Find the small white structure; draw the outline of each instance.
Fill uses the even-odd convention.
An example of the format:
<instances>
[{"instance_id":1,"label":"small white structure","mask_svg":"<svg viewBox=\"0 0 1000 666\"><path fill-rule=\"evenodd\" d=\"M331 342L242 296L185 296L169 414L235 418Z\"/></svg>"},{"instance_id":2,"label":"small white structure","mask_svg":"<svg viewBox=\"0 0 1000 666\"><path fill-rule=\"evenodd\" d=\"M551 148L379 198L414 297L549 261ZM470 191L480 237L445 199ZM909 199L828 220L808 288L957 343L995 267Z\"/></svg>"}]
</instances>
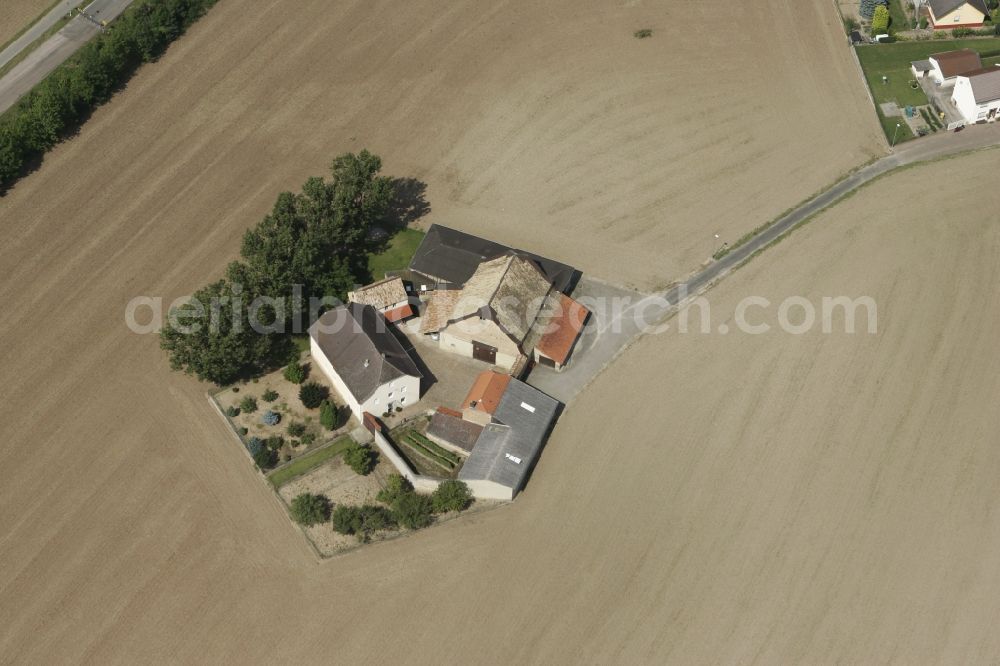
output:
<instances>
[{"instance_id":1,"label":"small white structure","mask_svg":"<svg viewBox=\"0 0 1000 666\"><path fill-rule=\"evenodd\" d=\"M336 391L358 419L362 421L364 412L381 414L419 401L422 375L413 359L391 329L392 324L373 306L351 303L326 312L309 330L312 360L333 385Z\"/></svg>"},{"instance_id":2,"label":"small white structure","mask_svg":"<svg viewBox=\"0 0 1000 666\"><path fill-rule=\"evenodd\" d=\"M958 77L951 100L966 121L970 124L983 121L994 122L1000 113L1000 67L987 68Z\"/></svg>"}]
</instances>

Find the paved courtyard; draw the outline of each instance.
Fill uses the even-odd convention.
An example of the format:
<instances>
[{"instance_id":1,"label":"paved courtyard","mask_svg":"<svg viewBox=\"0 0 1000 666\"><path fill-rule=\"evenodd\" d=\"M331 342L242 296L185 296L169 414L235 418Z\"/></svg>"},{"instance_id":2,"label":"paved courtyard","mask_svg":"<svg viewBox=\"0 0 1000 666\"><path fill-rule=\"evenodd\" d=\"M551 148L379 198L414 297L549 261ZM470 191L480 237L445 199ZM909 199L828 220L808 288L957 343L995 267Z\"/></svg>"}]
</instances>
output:
<instances>
[{"instance_id":1,"label":"paved courtyard","mask_svg":"<svg viewBox=\"0 0 1000 666\"><path fill-rule=\"evenodd\" d=\"M591 311L591 315L571 356L568 366L561 372L542 366L536 366L527 378L527 383L568 405L642 330L641 319L635 315L641 315L644 307L651 300L645 295L584 276L571 295Z\"/></svg>"}]
</instances>

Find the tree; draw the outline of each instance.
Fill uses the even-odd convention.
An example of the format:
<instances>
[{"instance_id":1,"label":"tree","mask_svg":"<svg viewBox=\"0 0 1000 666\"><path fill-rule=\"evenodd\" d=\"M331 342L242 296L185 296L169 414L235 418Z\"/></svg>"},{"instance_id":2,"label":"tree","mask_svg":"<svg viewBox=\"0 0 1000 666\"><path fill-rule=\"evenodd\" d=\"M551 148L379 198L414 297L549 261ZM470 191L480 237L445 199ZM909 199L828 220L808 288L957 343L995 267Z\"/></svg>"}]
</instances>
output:
<instances>
[{"instance_id":1,"label":"tree","mask_svg":"<svg viewBox=\"0 0 1000 666\"><path fill-rule=\"evenodd\" d=\"M395 519L391 512L384 507L373 505L364 505L360 507L340 505L334 510L331 520L334 531L342 534L357 535L360 541L368 541L372 532L393 528L396 524Z\"/></svg>"},{"instance_id":2,"label":"tree","mask_svg":"<svg viewBox=\"0 0 1000 666\"><path fill-rule=\"evenodd\" d=\"M875 8L873 16L871 29L873 34L883 34L887 32L889 25L890 16L887 7L884 5L880 5Z\"/></svg>"},{"instance_id":3,"label":"tree","mask_svg":"<svg viewBox=\"0 0 1000 666\"><path fill-rule=\"evenodd\" d=\"M277 453L266 446L261 446L253 455L253 459L255 463L262 471L266 471L275 465L277 461Z\"/></svg>"},{"instance_id":4,"label":"tree","mask_svg":"<svg viewBox=\"0 0 1000 666\"><path fill-rule=\"evenodd\" d=\"M283 342L271 334L259 334L250 327L240 291L234 291L230 282L220 280L196 292L186 304L172 309L168 321L160 333L160 345L168 354L172 368L196 375L199 379L223 385L260 372L273 363L274 358L282 354Z\"/></svg>"},{"instance_id":5,"label":"tree","mask_svg":"<svg viewBox=\"0 0 1000 666\"><path fill-rule=\"evenodd\" d=\"M309 526L324 522L330 518L331 512L331 505L329 500L326 496L309 493L302 493L293 499L291 505L291 515L296 522L302 525Z\"/></svg>"},{"instance_id":6,"label":"tree","mask_svg":"<svg viewBox=\"0 0 1000 666\"><path fill-rule=\"evenodd\" d=\"M378 459L376 452L369 446L352 443L344 452L344 459L347 465L358 474L364 476L368 475L376 466Z\"/></svg>"},{"instance_id":7,"label":"tree","mask_svg":"<svg viewBox=\"0 0 1000 666\"><path fill-rule=\"evenodd\" d=\"M413 492L408 492L398 496L393 503L392 510L394 517L399 524L410 529L418 529L428 526L433 520L433 507L430 497L419 495Z\"/></svg>"},{"instance_id":8,"label":"tree","mask_svg":"<svg viewBox=\"0 0 1000 666\"><path fill-rule=\"evenodd\" d=\"M473 499L472 494L468 486L460 480L449 479L442 482L432 494L431 499L435 513L442 513L450 511L462 511L470 505Z\"/></svg>"},{"instance_id":9,"label":"tree","mask_svg":"<svg viewBox=\"0 0 1000 666\"><path fill-rule=\"evenodd\" d=\"M868 19L872 19L878 5L879 6L883 6L887 4L888 0L860 0L859 12L862 17Z\"/></svg>"},{"instance_id":10,"label":"tree","mask_svg":"<svg viewBox=\"0 0 1000 666\"><path fill-rule=\"evenodd\" d=\"M300 437L305 433L307 428L305 424L301 422L293 422L288 425L287 430L288 434L292 437Z\"/></svg>"},{"instance_id":11,"label":"tree","mask_svg":"<svg viewBox=\"0 0 1000 666\"><path fill-rule=\"evenodd\" d=\"M315 382L309 382L300 386L299 395L300 400L305 407L309 409L314 409L320 406L327 398L329 394L328 388Z\"/></svg>"},{"instance_id":12,"label":"tree","mask_svg":"<svg viewBox=\"0 0 1000 666\"><path fill-rule=\"evenodd\" d=\"M307 378L308 372L307 366L301 364L296 361L292 361L284 368L283 375L286 380L295 384L301 384Z\"/></svg>"},{"instance_id":13,"label":"tree","mask_svg":"<svg viewBox=\"0 0 1000 666\"><path fill-rule=\"evenodd\" d=\"M329 183L318 177L308 178L298 194L284 192L279 195L270 213L257 225L245 233L241 248L242 261L229 264L228 277L232 282L242 284L253 295L291 300L284 314L286 321L294 321L299 313L305 312L308 298L343 298L355 282L367 278L368 235L371 227L385 216L393 197L392 179L378 175L382 160L366 150L356 154L348 153L337 157L331 166L333 178ZM301 295L295 299L294 285L301 285Z\"/></svg>"},{"instance_id":14,"label":"tree","mask_svg":"<svg viewBox=\"0 0 1000 666\"><path fill-rule=\"evenodd\" d=\"M382 502L391 506L401 494L413 492L413 486L406 478L397 473L393 473L387 478L385 486L378 494L377 499Z\"/></svg>"},{"instance_id":15,"label":"tree","mask_svg":"<svg viewBox=\"0 0 1000 666\"><path fill-rule=\"evenodd\" d=\"M322 402L320 406L320 424L328 430L334 430L337 426L339 419L338 409L332 400L327 399Z\"/></svg>"}]
</instances>

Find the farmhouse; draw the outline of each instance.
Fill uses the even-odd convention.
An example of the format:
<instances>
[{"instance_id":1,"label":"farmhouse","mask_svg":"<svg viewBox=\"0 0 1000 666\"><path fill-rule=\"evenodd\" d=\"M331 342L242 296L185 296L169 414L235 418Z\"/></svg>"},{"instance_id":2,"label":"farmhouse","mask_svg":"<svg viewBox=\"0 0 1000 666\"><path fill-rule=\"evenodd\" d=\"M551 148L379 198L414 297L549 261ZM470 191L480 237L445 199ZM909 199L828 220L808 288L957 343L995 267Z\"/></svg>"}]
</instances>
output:
<instances>
[{"instance_id":1,"label":"farmhouse","mask_svg":"<svg viewBox=\"0 0 1000 666\"><path fill-rule=\"evenodd\" d=\"M979 53L971 49L963 49L954 51L944 52L931 55L927 60L911 62L911 69L917 78L928 76L938 85L947 86L954 85L959 75L983 68Z\"/></svg>"},{"instance_id":2,"label":"farmhouse","mask_svg":"<svg viewBox=\"0 0 1000 666\"><path fill-rule=\"evenodd\" d=\"M560 403L534 388L516 379L508 378L506 386L493 412L490 422L484 427L457 477L468 485L476 497L510 501L523 487L537 460L559 412Z\"/></svg>"},{"instance_id":3,"label":"farmhouse","mask_svg":"<svg viewBox=\"0 0 1000 666\"><path fill-rule=\"evenodd\" d=\"M436 289L458 289L469 280L483 262L503 256L516 255L529 259L536 264L553 288L562 293L569 293L580 276L579 272L570 266L527 252L510 248L504 245L433 223L412 258L407 274L418 291L424 292Z\"/></svg>"},{"instance_id":4,"label":"farmhouse","mask_svg":"<svg viewBox=\"0 0 1000 666\"><path fill-rule=\"evenodd\" d=\"M480 263L461 290L441 289L435 290L421 320L421 333L437 336L443 349L481 360L516 374L532 359L558 369L564 366L589 314L586 308L556 289L542 270L533 260L516 253L509 253Z\"/></svg>"},{"instance_id":5,"label":"farmhouse","mask_svg":"<svg viewBox=\"0 0 1000 666\"><path fill-rule=\"evenodd\" d=\"M926 0L929 23L934 29L949 29L965 27L975 28L983 26L986 18L990 13L985 0Z\"/></svg>"},{"instance_id":6,"label":"farmhouse","mask_svg":"<svg viewBox=\"0 0 1000 666\"><path fill-rule=\"evenodd\" d=\"M389 277L348 293L349 302L373 306L383 314L388 321L393 322L401 321L413 316L414 312L409 302L409 298L402 279L398 277Z\"/></svg>"},{"instance_id":7,"label":"farmhouse","mask_svg":"<svg viewBox=\"0 0 1000 666\"><path fill-rule=\"evenodd\" d=\"M992 122L996 120L1000 111L1000 67L992 67L970 72L958 77L954 89L951 100L968 123L974 123L982 121Z\"/></svg>"},{"instance_id":8,"label":"farmhouse","mask_svg":"<svg viewBox=\"0 0 1000 666\"><path fill-rule=\"evenodd\" d=\"M356 417L360 420L364 412L383 414L398 406L409 405L419 400L422 375L410 353L397 338L385 316L371 305L352 303L326 312L309 329L312 360L329 380Z\"/></svg>"}]
</instances>

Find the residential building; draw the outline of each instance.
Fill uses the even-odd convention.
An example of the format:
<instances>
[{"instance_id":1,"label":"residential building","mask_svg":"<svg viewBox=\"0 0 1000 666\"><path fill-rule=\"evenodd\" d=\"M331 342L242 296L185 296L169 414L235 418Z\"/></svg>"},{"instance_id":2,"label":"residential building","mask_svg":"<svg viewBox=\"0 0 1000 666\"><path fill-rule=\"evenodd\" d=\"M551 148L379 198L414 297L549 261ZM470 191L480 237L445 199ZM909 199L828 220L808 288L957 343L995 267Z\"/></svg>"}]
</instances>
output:
<instances>
[{"instance_id":1,"label":"residential building","mask_svg":"<svg viewBox=\"0 0 1000 666\"><path fill-rule=\"evenodd\" d=\"M974 71L958 77L954 89L951 100L968 124L984 121L993 123L1000 113L1000 67L995 66Z\"/></svg>"},{"instance_id":2,"label":"residential building","mask_svg":"<svg viewBox=\"0 0 1000 666\"><path fill-rule=\"evenodd\" d=\"M395 408L409 405L419 401L422 375L410 351L403 345L385 316L371 305L351 303L326 312L309 329L311 354L314 365L328 378L341 398L360 421L363 413L382 414Z\"/></svg>"},{"instance_id":3,"label":"residential building","mask_svg":"<svg viewBox=\"0 0 1000 666\"><path fill-rule=\"evenodd\" d=\"M929 25L936 29L973 28L982 27L990 12L985 0L927 0L925 5L928 13Z\"/></svg>"},{"instance_id":4,"label":"residential building","mask_svg":"<svg viewBox=\"0 0 1000 666\"><path fill-rule=\"evenodd\" d=\"M963 49L954 51L932 54L928 59L931 68L929 74L938 85L949 86L954 85L958 76L968 72L982 69L982 63L979 53L971 49Z\"/></svg>"}]
</instances>

